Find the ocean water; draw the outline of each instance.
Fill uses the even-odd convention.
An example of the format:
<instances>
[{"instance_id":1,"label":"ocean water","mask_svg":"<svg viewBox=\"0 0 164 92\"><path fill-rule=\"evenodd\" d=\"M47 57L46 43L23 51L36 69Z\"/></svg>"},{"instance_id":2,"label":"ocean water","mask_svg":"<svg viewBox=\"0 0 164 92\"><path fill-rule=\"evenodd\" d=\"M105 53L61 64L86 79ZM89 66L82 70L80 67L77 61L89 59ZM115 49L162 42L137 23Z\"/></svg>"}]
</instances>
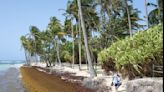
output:
<instances>
[{"instance_id":1,"label":"ocean water","mask_svg":"<svg viewBox=\"0 0 164 92\"><path fill-rule=\"evenodd\" d=\"M4 76L4 74L9 68L13 67L18 69L23 63L19 63L21 64L0 64L0 78L3 74Z\"/></svg>"},{"instance_id":2,"label":"ocean water","mask_svg":"<svg viewBox=\"0 0 164 92\"><path fill-rule=\"evenodd\" d=\"M18 68L24 63L19 63L21 64L0 64L0 71L5 71L10 68L12 67L17 68Z\"/></svg>"},{"instance_id":3,"label":"ocean water","mask_svg":"<svg viewBox=\"0 0 164 92\"><path fill-rule=\"evenodd\" d=\"M21 64L0 64L0 92L25 92L22 84L21 83L20 75L19 71L19 67L21 67L23 63L19 63Z\"/></svg>"}]
</instances>

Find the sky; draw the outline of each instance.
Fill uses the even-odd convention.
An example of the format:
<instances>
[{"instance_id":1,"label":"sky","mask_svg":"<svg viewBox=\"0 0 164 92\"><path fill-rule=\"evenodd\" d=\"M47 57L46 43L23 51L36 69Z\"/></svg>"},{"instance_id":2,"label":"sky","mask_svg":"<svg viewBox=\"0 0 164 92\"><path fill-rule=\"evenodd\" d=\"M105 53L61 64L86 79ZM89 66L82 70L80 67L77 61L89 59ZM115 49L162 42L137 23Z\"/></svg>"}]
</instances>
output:
<instances>
[{"instance_id":1,"label":"sky","mask_svg":"<svg viewBox=\"0 0 164 92\"><path fill-rule=\"evenodd\" d=\"M25 60L23 48L21 48L20 38L21 36L26 34L29 33L29 26L33 25L38 27L40 30L44 30L47 26L48 23L50 19L50 17L55 16L63 23L64 19L66 19L62 15L64 11L59 11L59 9L65 9L67 5L67 1L69 0L0 0L0 60ZM143 17L145 14L144 0L134 0L133 5L141 11L140 17L144 18ZM153 2L156 0L149 0L147 1Z\"/></svg>"}]
</instances>

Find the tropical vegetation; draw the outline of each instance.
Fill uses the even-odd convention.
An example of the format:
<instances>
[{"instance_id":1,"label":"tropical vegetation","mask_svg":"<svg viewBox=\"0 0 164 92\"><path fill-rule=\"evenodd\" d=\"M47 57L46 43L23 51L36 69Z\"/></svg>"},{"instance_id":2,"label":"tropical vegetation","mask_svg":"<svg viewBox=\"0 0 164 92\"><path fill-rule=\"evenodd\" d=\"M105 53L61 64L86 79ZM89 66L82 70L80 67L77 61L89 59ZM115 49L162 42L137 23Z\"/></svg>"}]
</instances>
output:
<instances>
[{"instance_id":1,"label":"tropical vegetation","mask_svg":"<svg viewBox=\"0 0 164 92\"><path fill-rule=\"evenodd\" d=\"M144 30L146 25L140 24L140 21L144 21L145 19L140 18L140 11L132 5L133 0L69 0L66 9L61 9L64 10L63 15L65 18L63 25L55 16L51 17L49 22L44 30L41 30L35 26L30 26L30 32L20 38L24 50L27 63L29 66L33 62L42 62L46 63L46 66L49 67L56 65L58 65L62 67L62 63L65 62L70 63L72 68L74 68L74 64L79 64L79 68L81 71L81 64L88 64L88 69L91 77L96 77L96 71L93 66L99 62L103 66L104 64L111 68L109 69L122 71L123 70L125 71L121 73L132 73L130 74L124 74L127 75L134 75L132 76L141 75L150 75L146 72L140 70L146 70L151 67L147 65L143 69L143 65L148 64L149 61L154 62L154 60L161 63L161 53L163 52L161 42L163 39L162 31L163 27L161 26L163 23L163 5L161 4L162 0L156 0L160 3L154 4L150 2L145 2L145 7L154 7L157 9L148 12L146 16L148 24L147 26L149 29L147 31L139 32L139 30ZM155 11L158 10L158 15ZM130 68L127 67L130 66Z\"/></svg>"},{"instance_id":2,"label":"tropical vegetation","mask_svg":"<svg viewBox=\"0 0 164 92\"><path fill-rule=\"evenodd\" d=\"M98 54L98 60L101 64L102 63L106 64L107 61L109 65L110 64L114 66L112 67L107 67L107 70L117 70L127 76L128 75L131 79L131 77L140 76L152 76L152 68L153 64L158 65L163 65L163 28L161 24L160 25L153 27L145 31L142 31L137 33L132 37L128 37L122 40L119 40L111 45L109 48L105 49Z\"/></svg>"}]
</instances>

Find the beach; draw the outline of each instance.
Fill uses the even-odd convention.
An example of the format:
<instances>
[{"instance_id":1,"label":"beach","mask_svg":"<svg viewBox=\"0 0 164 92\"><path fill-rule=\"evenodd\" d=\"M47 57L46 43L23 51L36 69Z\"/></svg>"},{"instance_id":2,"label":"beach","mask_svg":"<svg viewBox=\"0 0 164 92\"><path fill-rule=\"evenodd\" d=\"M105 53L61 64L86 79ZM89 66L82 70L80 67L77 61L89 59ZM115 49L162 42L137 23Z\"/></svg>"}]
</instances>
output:
<instances>
[{"instance_id":1,"label":"beach","mask_svg":"<svg viewBox=\"0 0 164 92\"><path fill-rule=\"evenodd\" d=\"M115 92L113 87L111 85L112 80L112 76L108 76L104 74L104 72L99 65L97 68L97 73L98 71L97 77L90 79L89 77L90 75L87 69L87 65L82 65L82 70L79 70L78 65L75 65L73 69L72 67L71 69L70 64L62 64L62 67L58 66L58 65L53 67L47 68L46 69L45 64L41 63L37 63L39 64L32 64L32 67L21 67L21 71L23 83L26 89L32 91L33 92L37 91L38 92ZM125 87L127 80L122 80L122 84L118 90L122 92L126 92L126 88Z\"/></svg>"},{"instance_id":2,"label":"beach","mask_svg":"<svg viewBox=\"0 0 164 92\"><path fill-rule=\"evenodd\" d=\"M0 71L0 92L115 92L114 86L111 86L112 79L112 75L106 75L103 70L100 66L97 66L97 77L90 79L89 77L89 73L86 65L82 65L82 69L80 71L77 64L72 68L71 69L70 64L64 63L63 62L62 67L57 65L52 67L45 67L45 63L36 63L38 64L33 63L32 66L12 65L12 67L4 69ZM118 89L119 92L132 92L134 91L129 91L125 88L127 88L127 82L130 81L126 79L122 79L122 84ZM147 78L144 79L140 81L146 81L148 83L152 81L157 80L161 81L162 80L149 78L149 79ZM141 82L139 81L131 80L133 81L128 83L132 86L130 90L133 89L134 83L135 82ZM155 89L159 89L163 83L158 83L157 81L157 85L160 85ZM142 89L147 90L147 86L146 82L144 82L145 88ZM137 88L143 87L141 86L137 86ZM154 92L160 92L158 91L151 91ZM141 91L136 91L139 92ZM146 92L148 91L143 91Z\"/></svg>"},{"instance_id":3,"label":"beach","mask_svg":"<svg viewBox=\"0 0 164 92\"><path fill-rule=\"evenodd\" d=\"M52 74L47 73L40 71L38 71L39 67L34 67L35 66L31 67L22 67L20 68L22 76L23 83L25 87L28 92L97 92L91 89L86 88L82 86L78 83L71 82L66 80L61 79L61 75L57 75L59 74L55 72ZM64 76L68 76L70 74L68 73L66 74L64 74Z\"/></svg>"},{"instance_id":4,"label":"beach","mask_svg":"<svg viewBox=\"0 0 164 92\"><path fill-rule=\"evenodd\" d=\"M19 71L19 67L22 65L18 64L20 65L15 65L12 67L4 69L0 71L0 92L24 92L24 89L21 83L21 77L20 79L21 76Z\"/></svg>"}]
</instances>

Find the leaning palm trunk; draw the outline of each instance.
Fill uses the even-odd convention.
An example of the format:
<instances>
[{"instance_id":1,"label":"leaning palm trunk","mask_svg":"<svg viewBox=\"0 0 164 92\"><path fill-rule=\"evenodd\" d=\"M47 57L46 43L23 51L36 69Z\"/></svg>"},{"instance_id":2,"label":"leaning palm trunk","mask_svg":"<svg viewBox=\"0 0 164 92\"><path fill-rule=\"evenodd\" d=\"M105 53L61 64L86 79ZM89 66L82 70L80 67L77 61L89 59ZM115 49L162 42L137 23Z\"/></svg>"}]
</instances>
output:
<instances>
[{"instance_id":1,"label":"leaning palm trunk","mask_svg":"<svg viewBox=\"0 0 164 92\"><path fill-rule=\"evenodd\" d=\"M124 1L126 1L125 4L126 2L126 7L128 18L129 31L130 37L132 37L132 28L131 21L130 14L128 6L128 4L127 0Z\"/></svg>"},{"instance_id":2,"label":"leaning palm trunk","mask_svg":"<svg viewBox=\"0 0 164 92\"><path fill-rule=\"evenodd\" d=\"M87 70L89 70L87 57L86 50L84 53L85 63L87 67Z\"/></svg>"},{"instance_id":3,"label":"leaning palm trunk","mask_svg":"<svg viewBox=\"0 0 164 92\"><path fill-rule=\"evenodd\" d=\"M82 14L83 16L81 6L81 0L76 0L78 1L78 5L80 16L81 24L84 38L85 48L87 56L87 58L89 66L89 70L91 77L95 77L96 75L96 73L93 66L91 56L89 49L87 37L85 26L83 18Z\"/></svg>"},{"instance_id":4,"label":"leaning palm trunk","mask_svg":"<svg viewBox=\"0 0 164 92\"><path fill-rule=\"evenodd\" d=\"M93 63L93 67L95 68L96 71L96 60L94 55L92 51L91 53L90 51ZM90 48L91 48L91 47L90 46ZM91 52L91 49L90 50Z\"/></svg>"},{"instance_id":5,"label":"leaning palm trunk","mask_svg":"<svg viewBox=\"0 0 164 92\"><path fill-rule=\"evenodd\" d=\"M73 20L72 23L71 28L72 26L71 30L72 28L72 39L73 37L72 44L72 53L73 51L72 58L72 68L74 68L75 58L75 52L74 47L75 49L74 38L74 33L73 24Z\"/></svg>"},{"instance_id":6,"label":"leaning palm trunk","mask_svg":"<svg viewBox=\"0 0 164 92\"><path fill-rule=\"evenodd\" d=\"M28 61L29 63L28 62L29 66L31 66L32 60L30 52L27 52Z\"/></svg>"},{"instance_id":7,"label":"leaning palm trunk","mask_svg":"<svg viewBox=\"0 0 164 92\"><path fill-rule=\"evenodd\" d=\"M37 54L36 53L34 55L36 65L38 63Z\"/></svg>"},{"instance_id":8,"label":"leaning palm trunk","mask_svg":"<svg viewBox=\"0 0 164 92\"><path fill-rule=\"evenodd\" d=\"M161 20L161 11L159 3L160 4L161 3L160 0L156 0L157 4L158 11L158 15L159 19L158 17L159 23L163 22Z\"/></svg>"},{"instance_id":9,"label":"leaning palm trunk","mask_svg":"<svg viewBox=\"0 0 164 92\"><path fill-rule=\"evenodd\" d=\"M27 53L26 50L24 50L26 62L27 65L28 63Z\"/></svg>"},{"instance_id":10,"label":"leaning palm trunk","mask_svg":"<svg viewBox=\"0 0 164 92\"><path fill-rule=\"evenodd\" d=\"M61 65L61 63L59 51L59 45L58 40L56 44L57 44L56 48L57 47L56 51L57 49L57 56L59 64L60 67Z\"/></svg>"},{"instance_id":11,"label":"leaning palm trunk","mask_svg":"<svg viewBox=\"0 0 164 92\"><path fill-rule=\"evenodd\" d=\"M145 0L145 7L146 19L146 23L148 28L149 28L148 15L148 11L147 4L147 0Z\"/></svg>"},{"instance_id":12,"label":"leaning palm trunk","mask_svg":"<svg viewBox=\"0 0 164 92\"><path fill-rule=\"evenodd\" d=\"M25 51L25 56L27 65L30 65L30 60L29 62L28 54L27 50L23 50Z\"/></svg>"},{"instance_id":13,"label":"leaning palm trunk","mask_svg":"<svg viewBox=\"0 0 164 92\"><path fill-rule=\"evenodd\" d=\"M79 70L81 70L81 30L80 21L80 17L79 19L79 23L78 21L79 27L79 39L78 43L79 47ZM79 14L78 15L79 17Z\"/></svg>"}]
</instances>

